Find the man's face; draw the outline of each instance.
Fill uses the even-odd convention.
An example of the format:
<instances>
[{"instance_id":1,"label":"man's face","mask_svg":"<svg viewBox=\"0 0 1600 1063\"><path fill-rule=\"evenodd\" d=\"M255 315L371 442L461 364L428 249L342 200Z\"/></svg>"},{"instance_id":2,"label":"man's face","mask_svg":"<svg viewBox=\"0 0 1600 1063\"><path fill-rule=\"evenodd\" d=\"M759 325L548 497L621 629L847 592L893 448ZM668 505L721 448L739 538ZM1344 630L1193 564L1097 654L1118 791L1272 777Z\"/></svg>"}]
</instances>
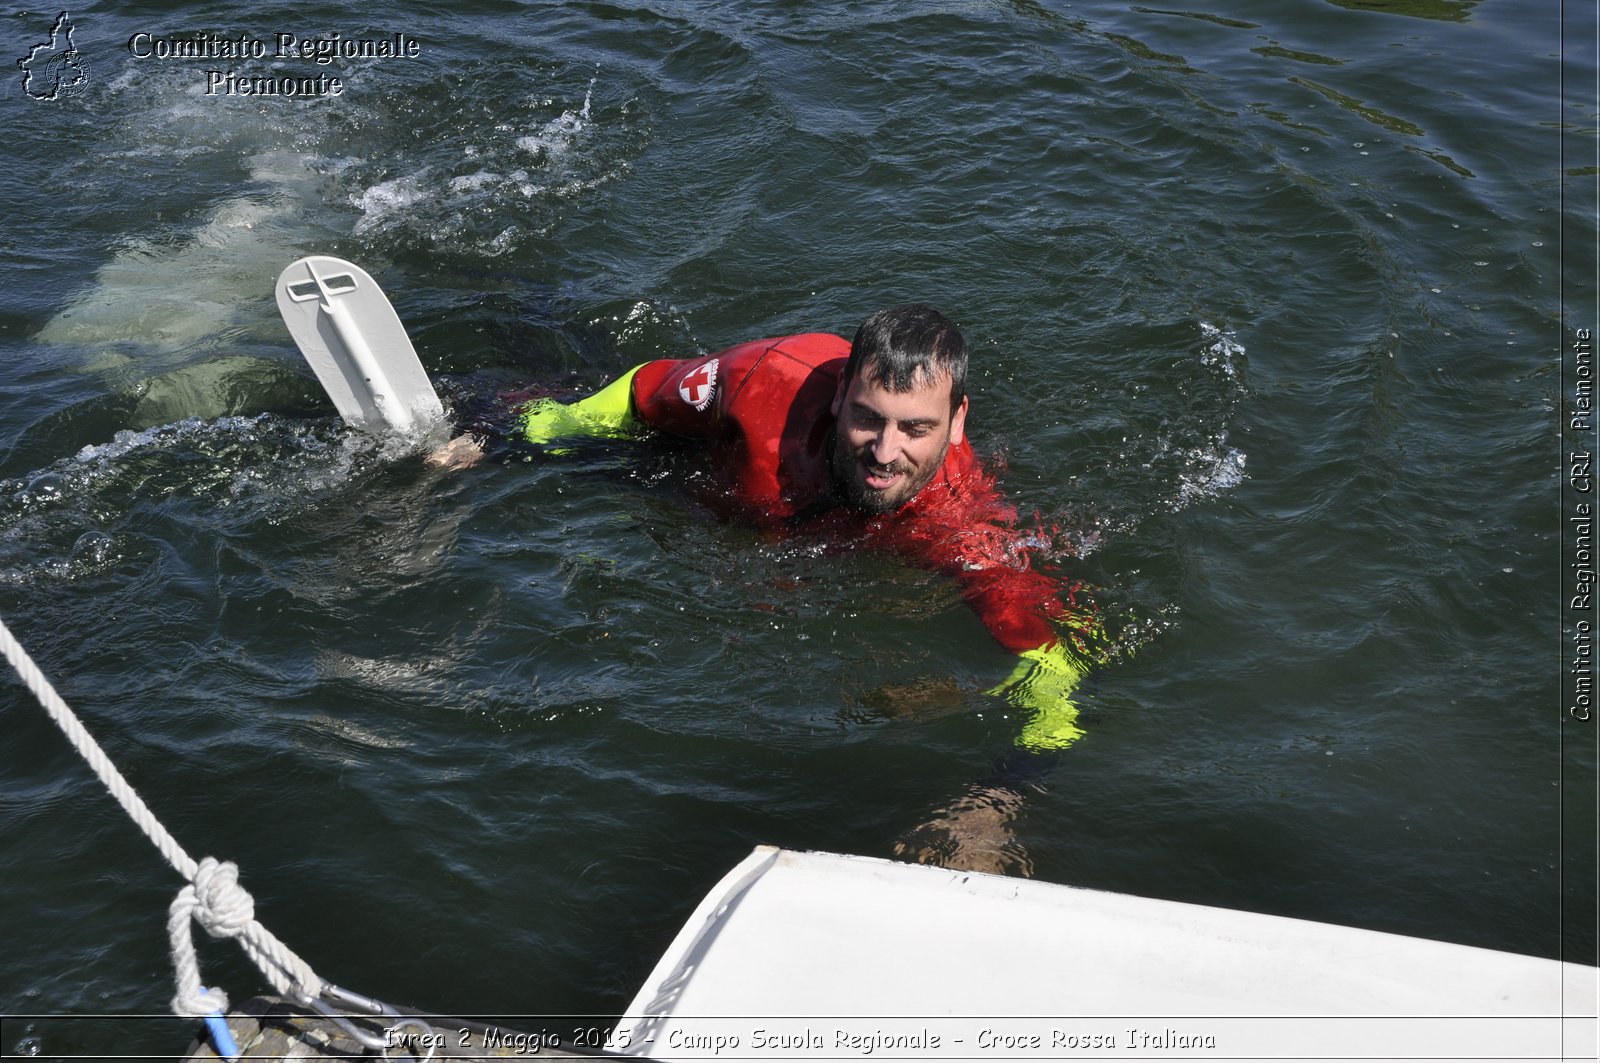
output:
<instances>
[{"instance_id":1,"label":"man's face","mask_svg":"<svg viewBox=\"0 0 1600 1063\"><path fill-rule=\"evenodd\" d=\"M873 513L890 513L909 501L931 480L942 464L948 447L962 442L967 405L965 396L953 412L950 403L950 375L921 380L910 392L893 392L868 379L866 366L835 395L832 409L838 424L831 464L834 481L850 504Z\"/></svg>"}]
</instances>

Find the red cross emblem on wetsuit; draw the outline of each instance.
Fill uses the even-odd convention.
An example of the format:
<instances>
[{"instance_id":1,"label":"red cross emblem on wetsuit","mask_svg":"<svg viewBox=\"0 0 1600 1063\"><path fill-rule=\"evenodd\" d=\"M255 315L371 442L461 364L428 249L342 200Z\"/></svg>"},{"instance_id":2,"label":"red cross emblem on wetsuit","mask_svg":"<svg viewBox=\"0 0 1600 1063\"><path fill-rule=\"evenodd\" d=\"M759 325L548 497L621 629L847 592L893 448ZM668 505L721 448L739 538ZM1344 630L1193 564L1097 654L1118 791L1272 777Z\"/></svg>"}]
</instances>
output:
<instances>
[{"instance_id":1,"label":"red cross emblem on wetsuit","mask_svg":"<svg viewBox=\"0 0 1600 1063\"><path fill-rule=\"evenodd\" d=\"M681 398L698 411L703 411L710 403L714 394L719 360L714 357L684 376L680 382L678 390Z\"/></svg>"}]
</instances>

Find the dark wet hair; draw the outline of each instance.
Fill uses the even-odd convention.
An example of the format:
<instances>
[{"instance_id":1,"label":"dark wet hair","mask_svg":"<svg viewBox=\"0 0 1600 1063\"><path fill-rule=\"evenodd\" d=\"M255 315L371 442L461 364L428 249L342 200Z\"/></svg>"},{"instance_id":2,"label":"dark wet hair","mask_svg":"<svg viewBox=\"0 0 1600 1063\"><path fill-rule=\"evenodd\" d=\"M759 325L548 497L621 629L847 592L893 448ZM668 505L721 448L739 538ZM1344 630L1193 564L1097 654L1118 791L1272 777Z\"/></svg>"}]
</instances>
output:
<instances>
[{"instance_id":1,"label":"dark wet hair","mask_svg":"<svg viewBox=\"0 0 1600 1063\"><path fill-rule=\"evenodd\" d=\"M870 381L891 391L903 393L947 373L951 379L951 410L955 410L964 399L968 356L965 341L953 322L935 309L924 304L910 304L882 310L868 318L859 328L854 338L845 372L845 381L852 381L858 372L865 371Z\"/></svg>"}]
</instances>

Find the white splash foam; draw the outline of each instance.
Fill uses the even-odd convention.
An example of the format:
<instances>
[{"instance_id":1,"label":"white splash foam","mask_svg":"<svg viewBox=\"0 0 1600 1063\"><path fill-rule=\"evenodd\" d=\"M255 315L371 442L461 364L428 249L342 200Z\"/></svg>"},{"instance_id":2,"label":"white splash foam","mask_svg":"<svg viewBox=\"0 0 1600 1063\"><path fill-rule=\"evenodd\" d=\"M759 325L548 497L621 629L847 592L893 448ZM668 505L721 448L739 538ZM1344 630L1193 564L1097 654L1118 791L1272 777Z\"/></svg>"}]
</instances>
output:
<instances>
[{"instance_id":1,"label":"white splash foam","mask_svg":"<svg viewBox=\"0 0 1600 1063\"><path fill-rule=\"evenodd\" d=\"M352 229L355 235L385 228L405 211L431 197L424 187L425 171L415 174L405 175L370 187L358 196L352 197L352 203L364 213Z\"/></svg>"},{"instance_id":2,"label":"white splash foam","mask_svg":"<svg viewBox=\"0 0 1600 1063\"><path fill-rule=\"evenodd\" d=\"M1201 363L1208 366L1218 366L1231 379L1238 379L1237 358L1245 353L1245 348L1237 340L1233 332L1224 330L1202 321L1200 327L1205 338L1213 341L1201 352Z\"/></svg>"},{"instance_id":3,"label":"white splash foam","mask_svg":"<svg viewBox=\"0 0 1600 1063\"><path fill-rule=\"evenodd\" d=\"M463 192L476 190L492 184L497 179L495 175L485 170L481 170L472 174L453 177L449 183L450 192Z\"/></svg>"},{"instance_id":4,"label":"white splash foam","mask_svg":"<svg viewBox=\"0 0 1600 1063\"><path fill-rule=\"evenodd\" d=\"M1239 485L1244 481L1247 457L1243 451L1227 445L1227 434L1223 431L1211 445L1191 448L1181 453L1185 464L1177 479L1177 494L1172 506L1175 511L1202 499L1212 498Z\"/></svg>"},{"instance_id":5,"label":"white splash foam","mask_svg":"<svg viewBox=\"0 0 1600 1063\"><path fill-rule=\"evenodd\" d=\"M595 128L591 108L598 75L591 80L580 107L566 109L531 129L524 123L510 119L479 131L477 142L462 145L458 162L446 169L434 164L375 185L349 198L361 212L351 235L402 231L434 241L468 242L480 253L493 257L514 250L518 237L529 231L548 231L530 224L486 230L483 219L504 215L522 216L525 212L518 201L536 201L559 210L559 202L575 200L615 178L626 166L594 174L596 148L589 143ZM553 99L527 101L547 114Z\"/></svg>"},{"instance_id":6,"label":"white splash foam","mask_svg":"<svg viewBox=\"0 0 1600 1063\"><path fill-rule=\"evenodd\" d=\"M563 111L560 115L546 123L539 132L518 138L515 143L520 150L554 161L565 155L580 135L588 128L591 109L592 94L597 78L590 81L581 109L577 111Z\"/></svg>"}]
</instances>

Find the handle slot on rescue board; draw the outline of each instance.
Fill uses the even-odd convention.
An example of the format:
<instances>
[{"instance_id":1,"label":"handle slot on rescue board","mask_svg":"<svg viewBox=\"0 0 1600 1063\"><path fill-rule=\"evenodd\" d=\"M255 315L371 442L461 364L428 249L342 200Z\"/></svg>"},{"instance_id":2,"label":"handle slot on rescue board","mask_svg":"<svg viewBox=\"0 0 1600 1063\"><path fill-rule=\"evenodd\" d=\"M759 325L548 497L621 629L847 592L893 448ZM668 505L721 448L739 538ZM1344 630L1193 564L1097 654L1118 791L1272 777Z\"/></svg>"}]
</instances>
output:
<instances>
[{"instance_id":1,"label":"handle slot on rescue board","mask_svg":"<svg viewBox=\"0 0 1600 1063\"><path fill-rule=\"evenodd\" d=\"M310 256L294 262L281 273L276 286L277 303L285 324L342 418L353 427L405 433L442 422L444 410L394 309L376 282L362 268L332 256Z\"/></svg>"}]
</instances>

